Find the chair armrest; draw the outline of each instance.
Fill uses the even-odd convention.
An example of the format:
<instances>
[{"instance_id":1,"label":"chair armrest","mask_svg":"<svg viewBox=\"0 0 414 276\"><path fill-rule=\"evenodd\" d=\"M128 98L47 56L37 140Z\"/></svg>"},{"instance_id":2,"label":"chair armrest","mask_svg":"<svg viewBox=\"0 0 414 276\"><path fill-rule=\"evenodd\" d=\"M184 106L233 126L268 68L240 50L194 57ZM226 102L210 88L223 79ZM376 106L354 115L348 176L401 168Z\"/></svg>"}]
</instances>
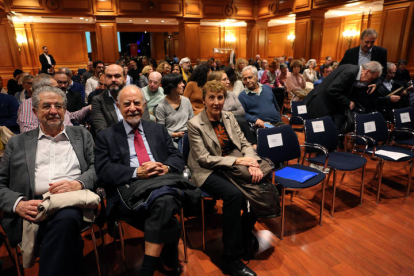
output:
<instances>
[{"instance_id":1,"label":"chair armrest","mask_svg":"<svg viewBox=\"0 0 414 276\"><path fill-rule=\"evenodd\" d=\"M288 119L290 121L291 118L285 114L283 114L282 117L284 117Z\"/></svg>"},{"instance_id":2,"label":"chair armrest","mask_svg":"<svg viewBox=\"0 0 414 276\"><path fill-rule=\"evenodd\" d=\"M343 137L348 137L359 138L364 141L365 144L363 153L360 155L363 156L365 154L368 147L368 139L366 138L371 138L373 142L374 141L375 143L375 140L370 137L362 135L358 135L354 133L349 133L345 134L338 134L338 136Z\"/></svg>"},{"instance_id":3,"label":"chair armrest","mask_svg":"<svg viewBox=\"0 0 414 276\"><path fill-rule=\"evenodd\" d=\"M317 149L323 152L326 158L324 166L322 171L324 171L326 168L329 161L329 152L327 148L319 144L313 143L309 143L305 142L302 146L301 144L300 147L308 147Z\"/></svg>"},{"instance_id":4,"label":"chair armrest","mask_svg":"<svg viewBox=\"0 0 414 276\"><path fill-rule=\"evenodd\" d=\"M414 135L414 130L409 128L394 128L391 132L391 133L395 132L408 133Z\"/></svg>"}]
</instances>

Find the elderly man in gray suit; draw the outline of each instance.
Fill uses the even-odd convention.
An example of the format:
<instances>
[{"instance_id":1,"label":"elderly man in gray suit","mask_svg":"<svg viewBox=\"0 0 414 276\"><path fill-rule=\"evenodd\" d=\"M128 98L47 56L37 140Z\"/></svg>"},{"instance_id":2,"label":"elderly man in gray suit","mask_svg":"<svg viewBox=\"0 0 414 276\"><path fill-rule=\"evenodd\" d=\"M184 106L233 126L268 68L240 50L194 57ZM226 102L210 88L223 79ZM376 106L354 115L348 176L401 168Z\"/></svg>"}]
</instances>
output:
<instances>
[{"instance_id":1,"label":"elderly man in gray suit","mask_svg":"<svg viewBox=\"0 0 414 276\"><path fill-rule=\"evenodd\" d=\"M67 101L64 93L57 87L44 86L37 89L32 98L33 111L36 115L40 123L40 127L10 138L0 165L0 209L4 214L1 219L1 223L13 246L19 243L22 239L22 228L23 220L33 222L38 212L37 207L41 200L44 193L49 192L53 194L69 192L84 189L95 190L97 180L94 165L93 138L86 129L79 127L64 126L63 122ZM38 238L41 244L40 255L39 275L82 275L81 265L83 254L83 242L81 235L83 215L81 210L77 208L63 208L48 220L39 224Z\"/></svg>"},{"instance_id":2,"label":"elderly man in gray suit","mask_svg":"<svg viewBox=\"0 0 414 276\"><path fill-rule=\"evenodd\" d=\"M124 71L121 66L116 64L112 64L107 67L104 72L105 76L106 86L108 89L104 91L100 94L92 99L92 113L91 111L92 128L95 134L96 134L102 130L107 128L120 122L123 118L121 113L119 109L116 105L116 101L118 94L122 89L125 85L126 81L126 76ZM150 119L148 108L146 108L142 116L143 120L149 121Z\"/></svg>"}]
</instances>

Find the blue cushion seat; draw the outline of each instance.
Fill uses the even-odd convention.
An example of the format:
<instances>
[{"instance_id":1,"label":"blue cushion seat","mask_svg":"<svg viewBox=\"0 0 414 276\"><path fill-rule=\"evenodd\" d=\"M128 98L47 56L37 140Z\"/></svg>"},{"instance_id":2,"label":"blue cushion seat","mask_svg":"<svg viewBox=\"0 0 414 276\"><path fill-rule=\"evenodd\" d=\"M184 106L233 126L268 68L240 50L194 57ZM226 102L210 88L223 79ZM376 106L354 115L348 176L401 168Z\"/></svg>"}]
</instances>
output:
<instances>
[{"instance_id":1,"label":"blue cushion seat","mask_svg":"<svg viewBox=\"0 0 414 276\"><path fill-rule=\"evenodd\" d=\"M367 160L364 158L350 153L344 152L330 152L329 155L328 167L336 169L342 171L350 171L358 169L362 167L366 164ZM314 163L318 163L324 165L326 160L325 155L319 155L308 159L309 162Z\"/></svg>"},{"instance_id":2,"label":"blue cushion seat","mask_svg":"<svg viewBox=\"0 0 414 276\"><path fill-rule=\"evenodd\" d=\"M375 154L375 156L380 158L386 161L397 162L402 162L407 161L413 158L414 158L414 152L408 149L396 146L378 146L376 149L376 151L381 150L391 151L406 154L410 156L406 157L405 157L398 160L395 160L386 156ZM371 151L374 149L372 148L368 148L367 151Z\"/></svg>"},{"instance_id":3,"label":"blue cushion seat","mask_svg":"<svg viewBox=\"0 0 414 276\"><path fill-rule=\"evenodd\" d=\"M298 164L293 164L295 165L290 165L289 167L302 170L318 173L319 174L302 183L292 180L287 179L285 178L279 177L275 175L275 183L279 184L285 187L286 188L299 189L311 187L316 185L325 180L325 174L318 170L310 167Z\"/></svg>"},{"instance_id":4,"label":"blue cushion seat","mask_svg":"<svg viewBox=\"0 0 414 276\"><path fill-rule=\"evenodd\" d=\"M401 140L395 140L396 143L406 145L414 145L414 137L412 137L407 139Z\"/></svg>"}]
</instances>

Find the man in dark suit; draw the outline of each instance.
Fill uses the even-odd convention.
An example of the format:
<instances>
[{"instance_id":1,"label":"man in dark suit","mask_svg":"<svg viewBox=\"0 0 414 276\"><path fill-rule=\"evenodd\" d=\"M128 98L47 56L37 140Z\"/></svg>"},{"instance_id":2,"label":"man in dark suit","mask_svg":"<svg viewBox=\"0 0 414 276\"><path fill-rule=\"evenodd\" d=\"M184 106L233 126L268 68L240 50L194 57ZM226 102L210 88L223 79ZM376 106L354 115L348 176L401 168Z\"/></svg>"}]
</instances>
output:
<instances>
[{"instance_id":1,"label":"man in dark suit","mask_svg":"<svg viewBox=\"0 0 414 276\"><path fill-rule=\"evenodd\" d=\"M105 69L105 77L107 90L104 91L100 94L92 99L92 114L91 112L92 127L95 134L104 129L116 124L123 119L122 115L116 105L116 101L119 91L125 86L126 76L122 67L116 64L112 64ZM145 109L142 119L148 121L150 118L149 114L148 109Z\"/></svg>"},{"instance_id":2,"label":"man in dark suit","mask_svg":"<svg viewBox=\"0 0 414 276\"><path fill-rule=\"evenodd\" d=\"M54 72L54 67L56 64L55 60L54 60L53 56L48 54L48 50L47 46L43 46L42 51L43 49L43 54L39 55L39 60L41 64L42 67L41 72L44 73L49 74L53 74Z\"/></svg>"},{"instance_id":3,"label":"man in dark suit","mask_svg":"<svg viewBox=\"0 0 414 276\"><path fill-rule=\"evenodd\" d=\"M42 195L47 192L55 194L86 189L94 190L96 186L96 175L94 165L93 138L85 128L64 126L63 122L66 109L66 98L64 93L56 87L44 86L36 90L33 96L33 111L39 119L40 126L33 130L12 137L7 144L0 166L0 211L4 213L1 222L12 246L16 246L22 240L23 220L33 222L38 213L36 208L42 201ZM83 215L81 210L77 208L63 208L48 220L39 224L38 240L41 240L39 275L82 275L83 241L81 235Z\"/></svg>"},{"instance_id":4,"label":"man in dark suit","mask_svg":"<svg viewBox=\"0 0 414 276\"><path fill-rule=\"evenodd\" d=\"M67 110L71 112L74 112L79 110L83 108L84 105L80 93L76 91L70 91L68 90L69 80L68 76L64 73L63 72L59 72L54 75L54 79L58 82L58 87L66 94L67 102Z\"/></svg>"},{"instance_id":5,"label":"man in dark suit","mask_svg":"<svg viewBox=\"0 0 414 276\"><path fill-rule=\"evenodd\" d=\"M59 72L61 72L65 73L68 77L68 86L67 90L72 92L76 92L80 93L82 100L83 103L85 103L85 89L84 85L81 84L73 81L72 78L73 74L71 69L67 67L61 67L60 69L59 67Z\"/></svg>"},{"instance_id":6,"label":"man in dark suit","mask_svg":"<svg viewBox=\"0 0 414 276\"><path fill-rule=\"evenodd\" d=\"M387 49L374 45L378 36L376 30L368 28L364 30L361 35L360 40L360 46L355 47L347 50L344 55L339 65L340 66L346 64L361 65L370 61L376 61L380 63L384 69L381 76L385 77L386 73L387 63ZM370 92L371 94L377 88L381 85L381 79L377 78L374 82L375 86Z\"/></svg>"},{"instance_id":7,"label":"man in dark suit","mask_svg":"<svg viewBox=\"0 0 414 276\"><path fill-rule=\"evenodd\" d=\"M304 102L307 106L308 115L312 118L317 118L325 116L331 116L336 124L338 129L340 129L343 123L344 113L347 108L353 109L355 105L350 99L352 95L354 87L359 83L370 83L382 73L382 66L377 62L374 61L363 64L362 66L347 64L339 67L331 72L324 80L321 84L320 84L307 95Z\"/></svg>"},{"instance_id":8,"label":"man in dark suit","mask_svg":"<svg viewBox=\"0 0 414 276\"><path fill-rule=\"evenodd\" d=\"M117 105L122 113L123 120L113 126L99 132L96 138L95 151L97 163L96 167L99 181L104 185L107 195L107 212L110 216L115 213L115 216L128 217L134 221L133 225L145 230L145 254L140 275L142 276L153 275L154 270L160 256L166 270L172 270L178 266L178 254L177 247L181 229L174 216L180 209L180 205L174 195L162 195L156 198L152 204L145 210L141 209L132 213L125 208L120 202L117 188L125 184L136 185L138 180L140 187L145 187L152 179L156 179L170 172L182 172L184 168L184 160L182 155L174 146L166 128L162 125L141 120L146 104L144 95L136 85L125 86L119 93Z\"/></svg>"}]
</instances>

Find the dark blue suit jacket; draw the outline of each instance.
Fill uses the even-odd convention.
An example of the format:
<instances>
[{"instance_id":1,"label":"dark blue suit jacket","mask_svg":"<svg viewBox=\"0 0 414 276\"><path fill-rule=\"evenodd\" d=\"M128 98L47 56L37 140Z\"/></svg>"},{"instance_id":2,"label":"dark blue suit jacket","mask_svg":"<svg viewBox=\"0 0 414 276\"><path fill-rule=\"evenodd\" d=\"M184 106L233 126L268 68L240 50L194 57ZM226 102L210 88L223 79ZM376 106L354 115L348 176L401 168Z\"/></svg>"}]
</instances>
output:
<instances>
[{"instance_id":1,"label":"dark blue suit jacket","mask_svg":"<svg viewBox=\"0 0 414 276\"><path fill-rule=\"evenodd\" d=\"M122 122L120 122L112 126L99 132L96 137L95 146L95 158L96 162L95 166L98 177L99 185L104 187L107 195L107 213L109 214L111 210L119 200L116 190L117 186L130 183L135 168L130 166L130 155L126 132ZM171 170L181 172L184 168L184 160L183 156L175 147L167 130L164 125L141 120L146 138L152 153L155 160L164 164L170 166Z\"/></svg>"},{"instance_id":2,"label":"dark blue suit jacket","mask_svg":"<svg viewBox=\"0 0 414 276\"><path fill-rule=\"evenodd\" d=\"M72 87L68 90L73 91L75 91L80 93L81 94L82 102L85 103L85 87L83 85L73 81L72 83Z\"/></svg>"}]
</instances>

